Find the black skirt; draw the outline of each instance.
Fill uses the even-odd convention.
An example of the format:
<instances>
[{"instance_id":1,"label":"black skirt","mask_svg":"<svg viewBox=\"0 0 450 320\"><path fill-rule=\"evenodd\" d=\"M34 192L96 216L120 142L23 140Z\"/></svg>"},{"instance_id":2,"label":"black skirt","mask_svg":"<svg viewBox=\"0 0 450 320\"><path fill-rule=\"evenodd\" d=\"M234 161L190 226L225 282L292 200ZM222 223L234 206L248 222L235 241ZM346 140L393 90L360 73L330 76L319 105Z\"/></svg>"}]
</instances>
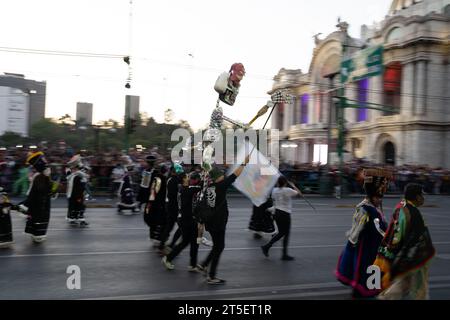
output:
<instances>
[{"instance_id":1,"label":"black skirt","mask_svg":"<svg viewBox=\"0 0 450 320\"><path fill-rule=\"evenodd\" d=\"M259 207L253 206L253 213L251 217L248 229L252 231L258 232L269 233L275 233L275 229L272 214L266 210L272 206L272 201L270 200L265 203Z\"/></svg>"}]
</instances>

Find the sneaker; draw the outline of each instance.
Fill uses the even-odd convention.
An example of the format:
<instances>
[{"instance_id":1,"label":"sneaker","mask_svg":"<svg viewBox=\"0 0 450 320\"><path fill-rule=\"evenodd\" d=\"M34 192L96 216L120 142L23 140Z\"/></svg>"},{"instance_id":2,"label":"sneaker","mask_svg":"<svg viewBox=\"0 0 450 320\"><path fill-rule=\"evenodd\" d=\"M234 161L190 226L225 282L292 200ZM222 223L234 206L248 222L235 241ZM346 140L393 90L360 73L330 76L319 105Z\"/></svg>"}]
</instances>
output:
<instances>
[{"instance_id":1,"label":"sneaker","mask_svg":"<svg viewBox=\"0 0 450 320\"><path fill-rule=\"evenodd\" d=\"M46 236L37 236L31 235L32 241L36 243L40 243L46 241Z\"/></svg>"},{"instance_id":2,"label":"sneaker","mask_svg":"<svg viewBox=\"0 0 450 320\"><path fill-rule=\"evenodd\" d=\"M207 273L207 267L203 266L199 264L198 263L196 267L199 273L203 273L206 277Z\"/></svg>"},{"instance_id":3,"label":"sneaker","mask_svg":"<svg viewBox=\"0 0 450 320\"><path fill-rule=\"evenodd\" d=\"M0 248L8 248L15 242L13 241L10 241L6 242L0 242Z\"/></svg>"},{"instance_id":4,"label":"sneaker","mask_svg":"<svg viewBox=\"0 0 450 320\"><path fill-rule=\"evenodd\" d=\"M290 261L295 260L295 258L291 256L287 255L283 255L285 256L282 256L281 260L286 261Z\"/></svg>"},{"instance_id":5,"label":"sneaker","mask_svg":"<svg viewBox=\"0 0 450 320\"><path fill-rule=\"evenodd\" d=\"M163 265L167 268L165 269L172 270L174 269L174 265L169 261L168 261L166 256L165 255L162 259L162 261Z\"/></svg>"},{"instance_id":6,"label":"sneaker","mask_svg":"<svg viewBox=\"0 0 450 320\"><path fill-rule=\"evenodd\" d=\"M262 251L265 256L268 257L269 257L269 247L265 246L261 246Z\"/></svg>"},{"instance_id":7,"label":"sneaker","mask_svg":"<svg viewBox=\"0 0 450 320\"><path fill-rule=\"evenodd\" d=\"M190 266L192 265L188 266L188 272L196 273L200 273L202 272L198 267L194 266Z\"/></svg>"},{"instance_id":8,"label":"sneaker","mask_svg":"<svg viewBox=\"0 0 450 320\"><path fill-rule=\"evenodd\" d=\"M89 225L89 223L87 221L83 220L79 222L80 227L85 227Z\"/></svg>"},{"instance_id":9,"label":"sneaker","mask_svg":"<svg viewBox=\"0 0 450 320\"><path fill-rule=\"evenodd\" d=\"M209 240L205 237L203 237L201 241L202 244L206 246L213 246L213 242Z\"/></svg>"},{"instance_id":10,"label":"sneaker","mask_svg":"<svg viewBox=\"0 0 450 320\"><path fill-rule=\"evenodd\" d=\"M225 284L226 281L222 279L215 277L214 278L208 277L207 279L207 283L212 285Z\"/></svg>"}]
</instances>

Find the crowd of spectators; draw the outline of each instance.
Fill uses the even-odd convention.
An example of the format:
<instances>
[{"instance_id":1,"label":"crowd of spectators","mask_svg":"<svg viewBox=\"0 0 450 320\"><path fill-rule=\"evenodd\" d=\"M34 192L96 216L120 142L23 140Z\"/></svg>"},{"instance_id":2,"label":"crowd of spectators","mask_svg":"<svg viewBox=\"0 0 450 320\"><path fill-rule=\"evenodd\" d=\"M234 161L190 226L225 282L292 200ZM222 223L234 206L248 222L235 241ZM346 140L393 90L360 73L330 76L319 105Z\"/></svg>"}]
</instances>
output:
<instances>
[{"instance_id":1,"label":"crowd of spectators","mask_svg":"<svg viewBox=\"0 0 450 320\"><path fill-rule=\"evenodd\" d=\"M323 166L315 164L297 164L293 165L284 163L280 165L280 171L286 175L294 178L303 189L307 191L318 192L319 186L324 181L323 176L328 176L328 182L333 187L340 185L341 177L345 188L348 193L364 193L363 186L363 170L366 168L371 168L375 167L388 169L392 171L393 179L390 181L388 193L402 193L407 183L414 182L423 185L425 192L431 194L450 194L450 170L438 167L433 168L427 165L408 165L394 166L390 165L373 163L361 160L356 160L350 162L344 163L341 173L338 165Z\"/></svg>"},{"instance_id":2,"label":"crowd of spectators","mask_svg":"<svg viewBox=\"0 0 450 320\"><path fill-rule=\"evenodd\" d=\"M347 193L363 193L362 185L364 168L375 167L388 168L392 170L394 179L390 183L388 193L401 193L408 182L414 182L422 184L426 193L433 194L450 194L450 170L442 168L433 168L426 165L412 165L392 166L376 164L361 160L344 163L342 175L339 171L339 166L334 165L328 166L323 166L315 164L280 164L280 171L294 182L306 193L318 193L325 182L331 189L341 184L341 178L345 189ZM113 195L117 189L123 172L121 151L96 152L83 150L75 151L63 143L42 148L52 169L52 178L61 182L60 191L65 192L65 167L70 158L76 153L80 153L90 167L91 187L95 193L107 195ZM13 148L6 150L0 150L0 186L14 195L23 195L26 191L26 183L24 177L28 169L25 163L28 152L36 150L27 150L19 148ZM160 162L170 166L170 154L153 148L152 150L130 150L128 154L136 164L134 178L137 185L140 179L140 173L145 164L145 157L151 153L159 158Z\"/></svg>"}]
</instances>

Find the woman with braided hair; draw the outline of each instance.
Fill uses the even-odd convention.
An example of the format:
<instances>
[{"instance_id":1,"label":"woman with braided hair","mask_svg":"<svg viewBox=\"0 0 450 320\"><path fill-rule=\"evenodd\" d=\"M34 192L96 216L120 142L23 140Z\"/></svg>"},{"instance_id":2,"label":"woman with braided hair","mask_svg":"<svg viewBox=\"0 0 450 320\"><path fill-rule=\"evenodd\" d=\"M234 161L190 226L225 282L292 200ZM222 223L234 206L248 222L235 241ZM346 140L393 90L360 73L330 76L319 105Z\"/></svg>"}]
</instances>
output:
<instances>
[{"instance_id":1,"label":"woman with braided hair","mask_svg":"<svg viewBox=\"0 0 450 320\"><path fill-rule=\"evenodd\" d=\"M380 289L372 289L367 286L367 280L371 274L367 274L367 268L373 264L376 258L378 249L387 229L387 225L382 208L382 200L387 188L389 181L392 177L391 172L383 169L366 169L364 173L364 188L366 195L365 199L357 205L353 218L351 230L347 232L347 244L340 257L338 263L335 273L340 282L353 288L353 298L370 298L380 294Z\"/></svg>"}]
</instances>

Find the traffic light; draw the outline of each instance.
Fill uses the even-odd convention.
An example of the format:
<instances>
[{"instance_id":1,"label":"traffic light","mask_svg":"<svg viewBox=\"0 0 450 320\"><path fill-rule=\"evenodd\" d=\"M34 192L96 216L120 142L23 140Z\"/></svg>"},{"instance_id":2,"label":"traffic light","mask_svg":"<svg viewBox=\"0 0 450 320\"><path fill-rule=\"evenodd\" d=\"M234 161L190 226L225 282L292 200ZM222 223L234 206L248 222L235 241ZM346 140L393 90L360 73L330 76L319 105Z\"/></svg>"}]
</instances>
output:
<instances>
[{"instance_id":1,"label":"traffic light","mask_svg":"<svg viewBox=\"0 0 450 320\"><path fill-rule=\"evenodd\" d=\"M125 56L123 59L124 62L128 65L130 65L130 57L129 56Z\"/></svg>"}]
</instances>

